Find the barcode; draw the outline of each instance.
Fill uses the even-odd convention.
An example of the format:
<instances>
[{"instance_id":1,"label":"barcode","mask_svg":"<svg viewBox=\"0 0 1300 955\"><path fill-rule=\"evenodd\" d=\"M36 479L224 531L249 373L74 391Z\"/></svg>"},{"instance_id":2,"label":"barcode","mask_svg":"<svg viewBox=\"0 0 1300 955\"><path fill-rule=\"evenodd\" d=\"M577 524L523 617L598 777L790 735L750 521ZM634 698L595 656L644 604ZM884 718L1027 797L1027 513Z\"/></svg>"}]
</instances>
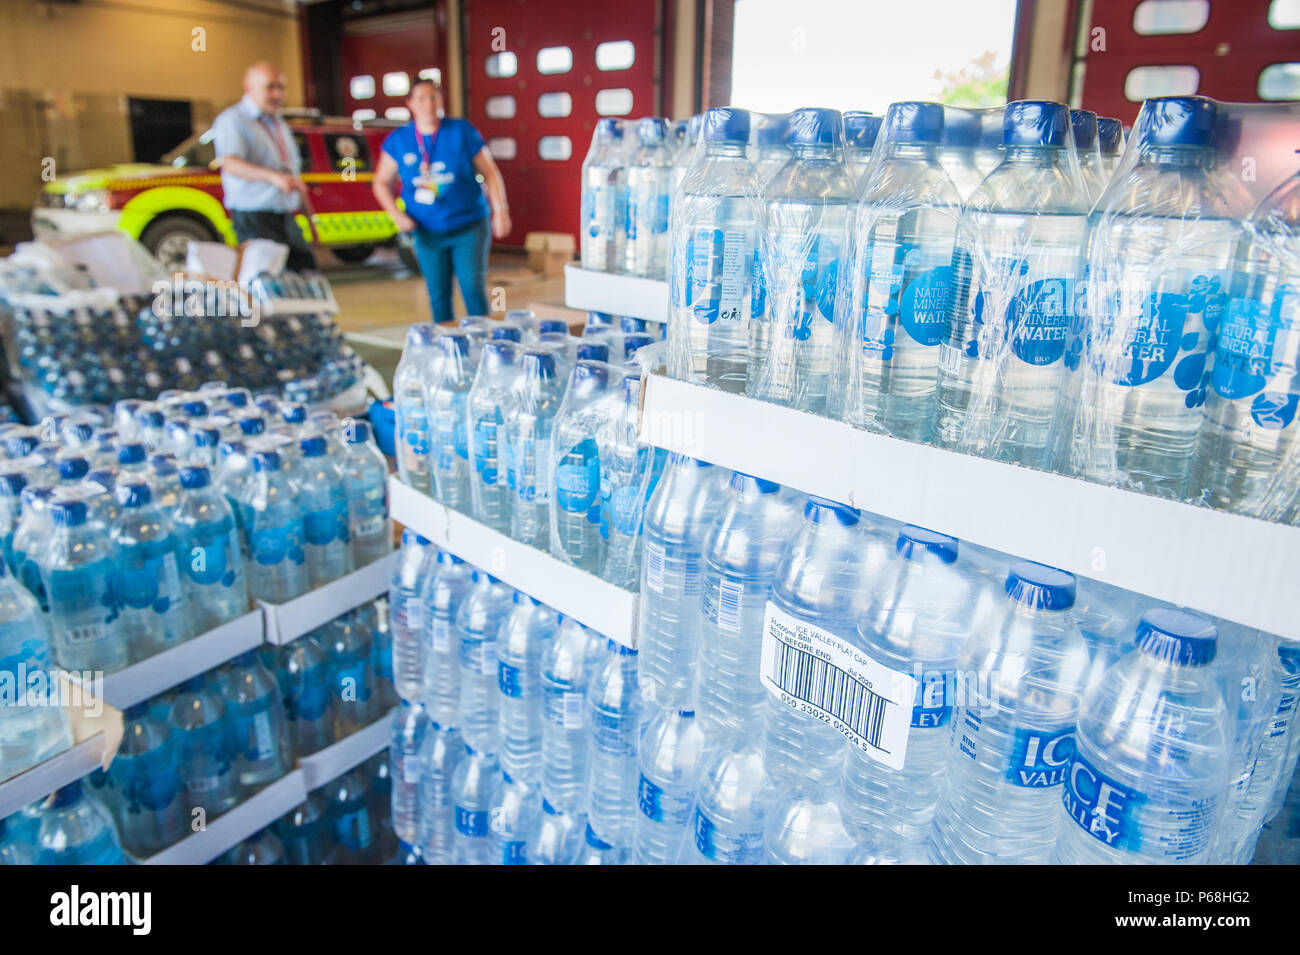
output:
<instances>
[{"instance_id":1,"label":"barcode","mask_svg":"<svg viewBox=\"0 0 1300 955\"><path fill-rule=\"evenodd\" d=\"M578 692L565 692L563 696L563 728L568 729L580 729L583 725L583 705L585 698L583 694Z\"/></svg>"},{"instance_id":2,"label":"barcode","mask_svg":"<svg viewBox=\"0 0 1300 955\"><path fill-rule=\"evenodd\" d=\"M717 623L720 628L738 632L742 629L741 622L742 602L744 594L744 584L740 582L735 582L722 579L719 586L719 599L717 615Z\"/></svg>"},{"instance_id":3,"label":"barcode","mask_svg":"<svg viewBox=\"0 0 1300 955\"><path fill-rule=\"evenodd\" d=\"M664 570L665 552L662 545L647 541L645 545L646 569L646 587L656 593L662 594L664 590Z\"/></svg>"},{"instance_id":4,"label":"barcode","mask_svg":"<svg viewBox=\"0 0 1300 955\"><path fill-rule=\"evenodd\" d=\"M788 694L824 711L842 722L855 734L875 749L882 749L881 738L890 701L878 695L848 674L826 660L777 640L774 650L774 665L769 675L775 685Z\"/></svg>"}]
</instances>

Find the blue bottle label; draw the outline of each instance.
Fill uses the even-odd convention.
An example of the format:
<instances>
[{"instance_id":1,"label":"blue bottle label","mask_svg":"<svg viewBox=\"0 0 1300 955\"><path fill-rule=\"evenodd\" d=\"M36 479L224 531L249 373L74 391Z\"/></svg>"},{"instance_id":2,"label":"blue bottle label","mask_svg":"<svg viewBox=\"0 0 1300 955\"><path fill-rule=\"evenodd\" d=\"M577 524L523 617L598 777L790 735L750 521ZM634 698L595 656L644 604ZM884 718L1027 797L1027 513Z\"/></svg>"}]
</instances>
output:
<instances>
[{"instance_id":1,"label":"blue bottle label","mask_svg":"<svg viewBox=\"0 0 1300 955\"><path fill-rule=\"evenodd\" d=\"M751 284L752 260L755 245L753 229L729 230L705 227L696 229L693 234L692 259L692 300L695 319L701 324L739 324L744 320L743 299Z\"/></svg>"},{"instance_id":2,"label":"blue bottle label","mask_svg":"<svg viewBox=\"0 0 1300 955\"><path fill-rule=\"evenodd\" d=\"M498 422L493 418L483 418L476 422L474 434L475 450L475 467L483 484L494 485L498 483Z\"/></svg>"},{"instance_id":3,"label":"blue bottle label","mask_svg":"<svg viewBox=\"0 0 1300 955\"><path fill-rule=\"evenodd\" d=\"M641 774L638 787L638 805L642 815L654 822L667 823L684 828L690 821L690 813L694 800L694 792L685 795L668 793Z\"/></svg>"},{"instance_id":4,"label":"blue bottle label","mask_svg":"<svg viewBox=\"0 0 1300 955\"><path fill-rule=\"evenodd\" d=\"M1185 403L1190 408L1202 405L1209 376L1208 351L1227 310L1228 274L1220 271L1204 272L1170 269L1160 276L1161 289L1148 289L1121 343L1114 382L1128 386L1140 386L1156 380L1172 369L1174 385L1186 393Z\"/></svg>"},{"instance_id":5,"label":"blue bottle label","mask_svg":"<svg viewBox=\"0 0 1300 955\"><path fill-rule=\"evenodd\" d=\"M170 753L157 754L146 754L127 758L126 771L129 775L127 785L127 808L131 813L148 812L160 812L172 804L181 793L180 780L173 766L169 763Z\"/></svg>"},{"instance_id":6,"label":"blue bottle label","mask_svg":"<svg viewBox=\"0 0 1300 955\"><path fill-rule=\"evenodd\" d=\"M1014 785L1026 788L1049 788L1063 783L1075 748L1075 728L1071 727L1049 730L1017 728L1013 731L1013 741L1006 778Z\"/></svg>"},{"instance_id":7,"label":"blue bottle label","mask_svg":"<svg viewBox=\"0 0 1300 955\"><path fill-rule=\"evenodd\" d=\"M752 258L751 281L751 318L763 318L766 312L767 292L767 285L765 272L763 267L764 259L761 248L756 248Z\"/></svg>"},{"instance_id":8,"label":"blue bottle label","mask_svg":"<svg viewBox=\"0 0 1300 955\"><path fill-rule=\"evenodd\" d=\"M543 699L543 715L549 722L566 730L581 730L584 725L583 711L585 698L581 690L570 690L556 685L546 685Z\"/></svg>"},{"instance_id":9,"label":"blue bottle label","mask_svg":"<svg viewBox=\"0 0 1300 955\"><path fill-rule=\"evenodd\" d=\"M523 684L523 675L521 669L502 661L498 661L498 689L504 696L516 699L520 698L524 695Z\"/></svg>"},{"instance_id":10,"label":"blue bottle label","mask_svg":"<svg viewBox=\"0 0 1300 955\"><path fill-rule=\"evenodd\" d=\"M463 835L471 837L487 837L489 830L489 813L485 811L472 811L460 806L455 806L454 813L454 821L456 830Z\"/></svg>"},{"instance_id":11,"label":"blue bottle label","mask_svg":"<svg viewBox=\"0 0 1300 955\"><path fill-rule=\"evenodd\" d=\"M757 865L763 862L763 834L761 828L745 830L735 836L722 833L713 821L698 807L695 816L694 836L696 848L705 858L729 865Z\"/></svg>"},{"instance_id":12,"label":"blue bottle label","mask_svg":"<svg viewBox=\"0 0 1300 955\"><path fill-rule=\"evenodd\" d=\"M1253 398L1250 405L1251 416L1257 426L1270 430L1283 430L1295 420L1299 396L1284 390L1265 389L1280 371L1285 375L1279 383L1284 387L1291 382L1285 377L1286 359L1279 361L1273 358L1279 335L1289 344L1300 324L1300 296L1289 285L1279 285L1275 292L1271 311L1256 299L1236 298L1230 302L1217 336L1212 381L1215 391L1224 398L1233 399Z\"/></svg>"},{"instance_id":13,"label":"blue bottle label","mask_svg":"<svg viewBox=\"0 0 1300 955\"><path fill-rule=\"evenodd\" d=\"M1026 364L1039 367L1051 365L1063 358L1071 323L1072 279L1061 277L1053 277L1030 282L1014 295L1006 309L1006 319L1012 354Z\"/></svg>"},{"instance_id":14,"label":"blue bottle label","mask_svg":"<svg viewBox=\"0 0 1300 955\"><path fill-rule=\"evenodd\" d=\"M192 582L201 586L215 586L232 587L237 578L234 563L231 558L234 546L233 533L224 533L216 536L207 544L192 544L185 553L184 568L186 575Z\"/></svg>"},{"instance_id":15,"label":"blue bottle label","mask_svg":"<svg viewBox=\"0 0 1300 955\"><path fill-rule=\"evenodd\" d=\"M556 470L556 501L560 508L569 513L586 513L597 503L600 486L600 466L598 448L595 439L588 437L578 444L565 456Z\"/></svg>"},{"instance_id":16,"label":"blue bottle label","mask_svg":"<svg viewBox=\"0 0 1300 955\"><path fill-rule=\"evenodd\" d=\"M464 398L454 403L452 408L441 411L436 415L434 424L436 439L436 462L439 470L450 471L454 469L458 460L468 460L467 432L464 419Z\"/></svg>"},{"instance_id":17,"label":"blue bottle label","mask_svg":"<svg viewBox=\"0 0 1300 955\"><path fill-rule=\"evenodd\" d=\"M320 547L326 546L333 542L337 535L337 516L333 506L329 508L306 512L303 517L304 537L307 543L313 546Z\"/></svg>"},{"instance_id":18,"label":"blue bottle label","mask_svg":"<svg viewBox=\"0 0 1300 955\"><path fill-rule=\"evenodd\" d=\"M233 715L231 722L231 728L234 752L249 762L256 762L274 757L277 753L278 745L277 735L268 710L262 709L249 714Z\"/></svg>"},{"instance_id":19,"label":"blue bottle label","mask_svg":"<svg viewBox=\"0 0 1300 955\"><path fill-rule=\"evenodd\" d=\"M294 523L277 527L254 528L249 535L251 555L254 562L263 566L274 566L287 560L293 563L300 564L304 562L305 555L301 547L300 536Z\"/></svg>"},{"instance_id":20,"label":"blue bottle label","mask_svg":"<svg viewBox=\"0 0 1300 955\"><path fill-rule=\"evenodd\" d=\"M335 697L342 702L355 703L366 703L371 697L370 672L367 660L337 667L334 673L334 683L333 692Z\"/></svg>"},{"instance_id":21,"label":"blue bottle label","mask_svg":"<svg viewBox=\"0 0 1300 955\"><path fill-rule=\"evenodd\" d=\"M172 608L173 597L179 594L180 586L175 554L169 552L145 560L141 566L133 568L120 568L116 576L115 587L118 598L124 606L137 610L151 610L156 613L165 613Z\"/></svg>"},{"instance_id":22,"label":"blue bottle label","mask_svg":"<svg viewBox=\"0 0 1300 955\"><path fill-rule=\"evenodd\" d=\"M956 687L956 671L929 671L919 675L911 718L911 727L919 729L932 729L944 726L950 722Z\"/></svg>"},{"instance_id":23,"label":"blue bottle label","mask_svg":"<svg viewBox=\"0 0 1300 955\"><path fill-rule=\"evenodd\" d=\"M336 841L345 848L351 851L361 851L370 847L373 838L370 814L366 807L351 812L342 814L335 818L334 831Z\"/></svg>"},{"instance_id":24,"label":"blue bottle label","mask_svg":"<svg viewBox=\"0 0 1300 955\"><path fill-rule=\"evenodd\" d=\"M633 714L613 711L597 704L590 709L591 724L590 731L593 744L602 752L612 755L632 756L636 754L637 732L638 725Z\"/></svg>"},{"instance_id":25,"label":"blue bottle label","mask_svg":"<svg viewBox=\"0 0 1300 955\"><path fill-rule=\"evenodd\" d=\"M501 845L501 865L527 865L526 846L526 841L507 841Z\"/></svg>"},{"instance_id":26,"label":"blue bottle label","mask_svg":"<svg viewBox=\"0 0 1300 955\"><path fill-rule=\"evenodd\" d=\"M330 693L328 685L321 681L314 681L308 685L299 687L296 693L286 694L286 716L292 721L299 720L309 722L314 722L324 716L330 706Z\"/></svg>"},{"instance_id":27,"label":"blue bottle label","mask_svg":"<svg viewBox=\"0 0 1300 955\"><path fill-rule=\"evenodd\" d=\"M429 425L426 408L422 401L409 400L398 403L398 429L408 454L419 457L427 456L430 450L429 433Z\"/></svg>"},{"instance_id":28,"label":"blue bottle label","mask_svg":"<svg viewBox=\"0 0 1300 955\"><path fill-rule=\"evenodd\" d=\"M926 270L915 276L907 286L900 299L898 313L900 322L910 338L919 345L930 347L936 346L948 337L952 299L952 266L944 265Z\"/></svg>"}]
</instances>

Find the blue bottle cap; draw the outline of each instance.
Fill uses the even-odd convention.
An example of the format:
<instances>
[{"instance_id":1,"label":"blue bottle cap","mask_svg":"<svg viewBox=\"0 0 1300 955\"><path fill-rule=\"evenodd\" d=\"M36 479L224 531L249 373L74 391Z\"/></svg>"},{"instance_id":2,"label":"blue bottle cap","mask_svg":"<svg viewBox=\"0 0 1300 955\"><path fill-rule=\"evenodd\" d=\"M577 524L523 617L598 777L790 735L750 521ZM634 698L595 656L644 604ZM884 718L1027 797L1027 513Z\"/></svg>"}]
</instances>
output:
<instances>
[{"instance_id":1,"label":"blue bottle cap","mask_svg":"<svg viewBox=\"0 0 1300 955\"><path fill-rule=\"evenodd\" d=\"M756 145L761 148L781 147L788 144L790 137L790 116L771 116L762 118L755 133Z\"/></svg>"},{"instance_id":2,"label":"blue bottle cap","mask_svg":"<svg viewBox=\"0 0 1300 955\"><path fill-rule=\"evenodd\" d=\"M434 339L436 334L434 326L430 323L419 323L409 327L406 340L406 346L418 349L430 345Z\"/></svg>"},{"instance_id":3,"label":"blue bottle cap","mask_svg":"<svg viewBox=\"0 0 1300 955\"><path fill-rule=\"evenodd\" d=\"M83 421L74 423L67 428L70 438L80 443L88 442L94 434L94 426L88 422Z\"/></svg>"},{"instance_id":4,"label":"blue bottle cap","mask_svg":"<svg viewBox=\"0 0 1300 955\"><path fill-rule=\"evenodd\" d=\"M1028 561L1018 561L1012 565L1005 583L1005 592L1010 599L1034 608L1051 611L1064 611L1075 605L1076 583L1074 575L1052 567Z\"/></svg>"},{"instance_id":5,"label":"blue bottle cap","mask_svg":"<svg viewBox=\"0 0 1300 955\"><path fill-rule=\"evenodd\" d=\"M516 353L512 342L505 340L489 340L483 344L481 353L480 364L495 368L502 366L513 364Z\"/></svg>"},{"instance_id":6,"label":"blue bottle cap","mask_svg":"<svg viewBox=\"0 0 1300 955\"><path fill-rule=\"evenodd\" d=\"M1277 649L1279 658L1282 662L1290 667L1300 665L1300 645L1289 643L1280 643Z\"/></svg>"},{"instance_id":7,"label":"blue bottle cap","mask_svg":"<svg viewBox=\"0 0 1300 955\"><path fill-rule=\"evenodd\" d=\"M264 415L254 414L242 416L238 419L238 425L241 433L245 436L255 436L265 433L266 421Z\"/></svg>"},{"instance_id":8,"label":"blue bottle cap","mask_svg":"<svg viewBox=\"0 0 1300 955\"><path fill-rule=\"evenodd\" d=\"M165 422L165 417L160 409L148 407L145 407L138 410L136 416L139 426L143 428L161 428Z\"/></svg>"},{"instance_id":9,"label":"blue bottle cap","mask_svg":"<svg viewBox=\"0 0 1300 955\"><path fill-rule=\"evenodd\" d=\"M206 416L209 410L206 402L199 400L193 400L182 403L181 410L187 417L199 417Z\"/></svg>"},{"instance_id":10,"label":"blue bottle cap","mask_svg":"<svg viewBox=\"0 0 1300 955\"><path fill-rule=\"evenodd\" d=\"M688 718L693 719L696 711L687 709L679 709L676 714L683 718Z\"/></svg>"},{"instance_id":11,"label":"blue bottle cap","mask_svg":"<svg viewBox=\"0 0 1300 955\"><path fill-rule=\"evenodd\" d=\"M297 403L289 403L281 406L280 411L283 421L290 424L302 424L307 420L308 414L308 409L305 404Z\"/></svg>"},{"instance_id":12,"label":"blue bottle cap","mask_svg":"<svg viewBox=\"0 0 1300 955\"><path fill-rule=\"evenodd\" d=\"M229 406L237 408L244 408L248 406L249 402L249 398L247 393L240 389L230 389L223 393L222 398Z\"/></svg>"},{"instance_id":13,"label":"blue bottle cap","mask_svg":"<svg viewBox=\"0 0 1300 955\"><path fill-rule=\"evenodd\" d=\"M24 509L34 506L35 502L39 500L47 501L52 498L54 489L46 486L37 486L29 485L24 487L20 494L20 499Z\"/></svg>"},{"instance_id":14,"label":"blue bottle cap","mask_svg":"<svg viewBox=\"0 0 1300 955\"><path fill-rule=\"evenodd\" d=\"M942 145L948 148L973 149L979 145L982 126L979 114L960 108L946 108L944 115L944 122L942 136Z\"/></svg>"},{"instance_id":15,"label":"blue bottle cap","mask_svg":"<svg viewBox=\"0 0 1300 955\"><path fill-rule=\"evenodd\" d=\"M923 555L933 555L946 564L952 564L957 560L959 553L959 543L956 538L913 525L905 525L900 530L896 543L896 550L906 560L920 560Z\"/></svg>"},{"instance_id":16,"label":"blue bottle cap","mask_svg":"<svg viewBox=\"0 0 1300 955\"><path fill-rule=\"evenodd\" d=\"M647 331L647 320L632 316L621 316L619 320L620 330L625 333L641 333Z\"/></svg>"},{"instance_id":17,"label":"blue bottle cap","mask_svg":"<svg viewBox=\"0 0 1300 955\"><path fill-rule=\"evenodd\" d=\"M312 458L324 456L326 449L326 441L324 435L313 435L300 439L299 444L302 455L306 458Z\"/></svg>"},{"instance_id":18,"label":"blue bottle cap","mask_svg":"<svg viewBox=\"0 0 1300 955\"><path fill-rule=\"evenodd\" d=\"M192 439L196 448L215 448L220 442L220 429L211 427L197 428L192 433Z\"/></svg>"},{"instance_id":19,"label":"blue bottle cap","mask_svg":"<svg viewBox=\"0 0 1300 955\"><path fill-rule=\"evenodd\" d=\"M694 114L687 120L687 135L692 143L697 142L702 131L704 119L704 113Z\"/></svg>"},{"instance_id":20,"label":"blue bottle cap","mask_svg":"<svg viewBox=\"0 0 1300 955\"><path fill-rule=\"evenodd\" d=\"M520 329L513 326L501 324L497 324L490 330L490 338L495 341L509 341L517 343L521 342L522 338L522 334Z\"/></svg>"},{"instance_id":21,"label":"blue bottle cap","mask_svg":"<svg viewBox=\"0 0 1300 955\"><path fill-rule=\"evenodd\" d=\"M1078 109L1071 109L1070 118L1076 150L1091 149L1096 143L1098 138L1098 119L1095 113L1088 110Z\"/></svg>"},{"instance_id":22,"label":"blue bottle cap","mask_svg":"<svg viewBox=\"0 0 1300 955\"><path fill-rule=\"evenodd\" d=\"M662 143L667 133L667 121L657 117L644 117L639 122L637 128L638 136L642 143Z\"/></svg>"},{"instance_id":23,"label":"blue bottle cap","mask_svg":"<svg viewBox=\"0 0 1300 955\"><path fill-rule=\"evenodd\" d=\"M180 482L183 488L190 490L200 489L209 485L210 481L210 471L206 466L196 465L188 465L180 468Z\"/></svg>"},{"instance_id":24,"label":"blue bottle cap","mask_svg":"<svg viewBox=\"0 0 1300 955\"><path fill-rule=\"evenodd\" d=\"M624 337L624 358L631 358L638 349L654 343L656 339L648 334L640 333L635 334L629 334Z\"/></svg>"},{"instance_id":25,"label":"blue bottle cap","mask_svg":"<svg viewBox=\"0 0 1300 955\"><path fill-rule=\"evenodd\" d=\"M622 124L619 120L611 118L601 118L597 124L597 133L599 138L604 139L608 139L621 140L623 136L623 128Z\"/></svg>"},{"instance_id":26,"label":"blue bottle cap","mask_svg":"<svg viewBox=\"0 0 1300 955\"><path fill-rule=\"evenodd\" d=\"M515 590L513 596L513 602L517 604L525 604L535 606L541 606L542 602L536 598L521 591Z\"/></svg>"},{"instance_id":27,"label":"blue bottle cap","mask_svg":"<svg viewBox=\"0 0 1300 955\"><path fill-rule=\"evenodd\" d=\"M239 441L222 442L218 449L220 455L223 459L234 454L243 454L246 450L245 442Z\"/></svg>"},{"instance_id":28,"label":"blue bottle cap","mask_svg":"<svg viewBox=\"0 0 1300 955\"><path fill-rule=\"evenodd\" d=\"M939 144L942 139L944 123L944 108L940 104L928 102L906 101L893 104L888 108L884 123L886 142L897 144Z\"/></svg>"},{"instance_id":29,"label":"blue bottle cap","mask_svg":"<svg viewBox=\"0 0 1300 955\"><path fill-rule=\"evenodd\" d=\"M155 475L164 476L169 476L175 474L177 469L176 461L174 455L170 453L159 453L151 456L149 460L150 469Z\"/></svg>"},{"instance_id":30,"label":"blue bottle cap","mask_svg":"<svg viewBox=\"0 0 1300 955\"><path fill-rule=\"evenodd\" d=\"M576 350L576 357L577 361L588 360L602 362L608 362L609 356L609 350L607 345L596 343L586 343L578 346Z\"/></svg>"},{"instance_id":31,"label":"blue bottle cap","mask_svg":"<svg viewBox=\"0 0 1300 955\"><path fill-rule=\"evenodd\" d=\"M19 496L27 484L26 472L14 462L5 462L0 468L0 494L7 496Z\"/></svg>"},{"instance_id":32,"label":"blue bottle cap","mask_svg":"<svg viewBox=\"0 0 1300 955\"><path fill-rule=\"evenodd\" d=\"M53 520L56 525L67 527L72 527L84 525L86 518L86 509L85 502L80 500L60 500L52 503L50 509Z\"/></svg>"},{"instance_id":33,"label":"blue bottle cap","mask_svg":"<svg viewBox=\"0 0 1300 955\"><path fill-rule=\"evenodd\" d=\"M470 337L468 333L462 329L455 329L446 331L438 335L435 341L437 346L443 355L449 357L457 353L462 356L469 355Z\"/></svg>"},{"instance_id":34,"label":"blue bottle cap","mask_svg":"<svg viewBox=\"0 0 1300 955\"><path fill-rule=\"evenodd\" d=\"M849 147L857 149L872 149L880 130L884 118L868 112L852 111L843 113L843 120L846 143Z\"/></svg>"},{"instance_id":35,"label":"blue bottle cap","mask_svg":"<svg viewBox=\"0 0 1300 955\"><path fill-rule=\"evenodd\" d=\"M1161 607L1152 609L1143 614L1138 624L1135 642L1137 649L1171 664L1190 666L1204 666L1216 657L1218 631L1209 620L1197 614L1178 609Z\"/></svg>"},{"instance_id":36,"label":"blue bottle cap","mask_svg":"<svg viewBox=\"0 0 1300 955\"><path fill-rule=\"evenodd\" d=\"M264 450L254 453L252 460L254 470L258 472L267 471L279 471L281 467L281 459L278 451L268 450Z\"/></svg>"},{"instance_id":37,"label":"blue bottle cap","mask_svg":"<svg viewBox=\"0 0 1300 955\"><path fill-rule=\"evenodd\" d=\"M68 481L81 480L89 471L89 463L85 458L77 456L64 458L58 461L58 474L61 480Z\"/></svg>"},{"instance_id":38,"label":"blue bottle cap","mask_svg":"<svg viewBox=\"0 0 1300 955\"><path fill-rule=\"evenodd\" d=\"M148 482L134 480L117 485L115 492L117 500L123 507L132 508L150 504L153 496Z\"/></svg>"},{"instance_id":39,"label":"blue bottle cap","mask_svg":"<svg viewBox=\"0 0 1300 955\"><path fill-rule=\"evenodd\" d=\"M554 356L549 350L540 348L528 348L523 353L521 359L521 366L525 375L535 375L544 379L553 378L556 373Z\"/></svg>"},{"instance_id":40,"label":"blue bottle cap","mask_svg":"<svg viewBox=\"0 0 1300 955\"><path fill-rule=\"evenodd\" d=\"M634 656L638 654L636 650L619 643L611 638L607 638L607 650L611 653L620 656Z\"/></svg>"},{"instance_id":41,"label":"blue bottle cap","mask_svg":"<svg viewBox=\"0 0 1300 955\"><path fill-rule=\"evenodd\" d=\"M730 487L735 490L740 491L754 490L763 495L779 493L780 485L774 482L759 478L737 471L733 471L730 481Z\"/></svg>"},{"instance_id":42,"label":"blue bottle cap","mask_svg":"<svg viewBox=\"0 0 1300 955\"><path fill-rule=\"evenodd\" d=\"M860 510L819 496L809 495L804 510L804 518L813 523L820 523L833 519L837 521L844 526L849 527L857 525L860 520Z\"/></svg>"},{"instance_id":43,"label":"blue bottle cap","mask_svg":"<svg viewBox=\"0 0 1300 955\"><path fill-rule=\"evenodd\" d=\"M1141 130L1142 144L1198 147L1206 147L1212 145L1217 115L1217 104L1209 98L1196 96L1160 97L1146 100L1141 109L1135 129Z\"/></svg>"},{"instance_id":44,"label":"blue bottle cap","mask_svg":"<svg viewBox=\"0 0 1300 955\"><path fill-rule=\"evenodd\" d=\"M349 419L344 428L345 442L349 444L362 444L368 442L371 435L370 422L358 419Z\"/></svg>"},{"instance_id":45,"label":"blue bottle cap","mask_svg":"<svg viewBox=\"0 0 1300 955\"><path fill-rule=\"evenodd\" d=\"M11 457L22 457L32 452L39 443L39 439L35 435L27 434L5 436L4 447Z\"/></svg>"},{"instance_id":46,"label":"blue bottle cap","mask_svg":"<svg viewBox=\"0 0 1300 955\"><path fill-rule=\"evenodd\" d=\"M1003 146L1065 146L1066 134L1070 121L1068 107L1063 104L1044 100L1023 100L1006 104L1003 115Z\"/></svg>"},{"instance_id":47,"label":"blue bottle cap","mask_svg":"<svg viewBox=\"0 0 1300 955\"><path fill-rule=\"evenodd\" d=\"M96 483L111 491L115 487L118 475L114 469L110 468L101 468L89 472L86 477L87 481Z\"/></svg>"},{"instance_id":48,"label":"blue bottle cap","mask_svg":"<svg viewBox=\"0 0 1300 955\"><path fill-rule=\"evenodd\" d=\"M141 463L145 460L146 454L145 446L142 443L135 442L121 445L118 450L118 460L119 464L130 465Z\"/></svg>"},{"instance_id":49,"label":"blue bottle cap","mask_svg":"<svg viewBox=\"0 0 1300 955\"><path fill-rule=\"evenodd\" d=\"M408 528L402 530L401 539L401 546L407 546L414 542L415 536L415 532Z\"/></svg>"},{"instance_id":50,"label":"blue bottle cap","mask_svg":"<svg viewBox=\"0 0 1300 955\"><path fill-rule=\"evenodd\" d=\"M439 549L436 555L436 561L441 564L450 565L456 565L464 563L463 559L445 550Z\"/></svg>"},{"instance_id":51,"label":"blue bottle cap","mask_svg":"<svg viewBox=\"0 0 1300 955\"><path fill-rule=\"evenodd\" d=\"M538 329L539 334L545 334L552 333L566 335L568 334L568 326L564 321L556 319L547 319L539 322Z\"/></svg>"},{"instance_id":52,"label":"blue bottle cap","mask_svg":"<svg viewBox=\"0 0 1300 955\"><path fill-rule=\"evenodd\" d=\"M1115 156L1119 151L1122 135L1122 125L1119 119L1108 117L1098 117L1098 137L1102 156Z\"/></svg>"},{"instance_id":53,"label":"blue bottle cap","mask_svg":"<svg viewBox=\"0 0 1300 955\"><path fill-rule=\"evenodd\" d=\"M716 107L708 110L703 121L703 138L706 142L719 143L744 144L748 142L750 127L750 114L745 110L729 107Z\"/></svg>"},{"instance_id":54,"label":"blue bottle cap","mask_svg":"<svg viewBox=\"0 0 1300 955\"><path fill-rule=\"evenodd\" d=\"M278 411L279 405L279 401L274 395L258 395L254 401L255 406L267 414L274 414Z\"/></svg>"},{"instance_id":55,"label":"blue bottle cap","mask_svg":"<svg viewBox=\"0 0 1300 955\"><path fill-rule=\"evenodd\" d=\"M790 141L792 145L803 146L833 146L841 139L842 119L839 110L823 108L800 108L793 112L788 121Z\"/></svg>"}]
</instances>

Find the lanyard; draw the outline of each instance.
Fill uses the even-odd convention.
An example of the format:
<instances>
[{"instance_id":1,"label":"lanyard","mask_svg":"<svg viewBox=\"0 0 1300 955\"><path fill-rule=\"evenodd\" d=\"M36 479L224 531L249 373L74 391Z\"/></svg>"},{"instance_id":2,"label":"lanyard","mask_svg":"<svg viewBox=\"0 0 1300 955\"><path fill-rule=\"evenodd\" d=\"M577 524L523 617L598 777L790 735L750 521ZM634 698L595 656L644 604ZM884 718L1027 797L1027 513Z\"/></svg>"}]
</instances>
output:
<instances>
[{"instance_id":1,"label":"lanyard","mask_svg":"<svg viewBox=\"0 0 1300 955\"><path fill-rule=\"evenodd\" d=\"M427 177L431 170L431 154L436 151L436 144L442 128L441 121L437 126L432 136L431 150L426 151L423 137L413 120L412 128L420 158L421 175Z\"/></svg>"},{"instance_id":2,"label":"lanyard","mask_svg":"<svg viewBox=\"0 0 1300 955\"><path fill-rule=\"evenodd\" d=\"M272 140L276 148L286 172L291 171L288 153L275 120L267 114L263 113L260 117L264 128Z\"/></svg>"}]
</instances>

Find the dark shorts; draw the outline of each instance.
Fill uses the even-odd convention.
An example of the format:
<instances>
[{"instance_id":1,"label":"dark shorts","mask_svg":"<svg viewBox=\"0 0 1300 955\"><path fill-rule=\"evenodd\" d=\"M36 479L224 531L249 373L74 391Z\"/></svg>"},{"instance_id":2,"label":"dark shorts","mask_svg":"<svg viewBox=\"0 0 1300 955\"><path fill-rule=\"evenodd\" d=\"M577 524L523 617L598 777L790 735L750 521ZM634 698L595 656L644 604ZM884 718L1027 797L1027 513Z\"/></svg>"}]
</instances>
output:
<instances>
[{"instance_id":1,"label":"dark shorts","mask_svg":"<svg viewBox=\"0 0 1300 955\"><path fill-rule=\"evenodd\" d=\"M241 243L256 238L273 240L287 245L290 250L287 268L293 271L314 270L318 268L314 253L295 220L295 214L270 211L254 211L232 210L230 214L237 241Z\"/></svg>"}]
</instances>

